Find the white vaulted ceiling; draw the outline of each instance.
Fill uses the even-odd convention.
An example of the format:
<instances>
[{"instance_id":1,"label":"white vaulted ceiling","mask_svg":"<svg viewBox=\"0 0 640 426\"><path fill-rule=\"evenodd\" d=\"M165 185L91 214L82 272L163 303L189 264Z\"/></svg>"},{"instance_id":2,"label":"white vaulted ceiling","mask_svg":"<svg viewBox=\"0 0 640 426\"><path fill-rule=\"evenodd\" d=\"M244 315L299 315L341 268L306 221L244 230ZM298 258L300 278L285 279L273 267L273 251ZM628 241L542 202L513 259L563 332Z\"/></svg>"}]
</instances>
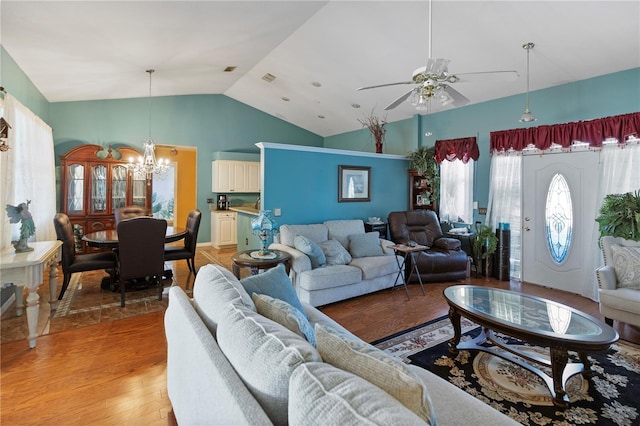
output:
<instances>
[{"instance_id":1,"label":"white vaulted ceiling","mask_svg":"<svg viewBox=\"0 0 640 426\"><path fill-rule=\"evenodd\" d=\"M409 118L417 112L407 103L385 114L384 107L408 90L409 86L395 86L359 92L356 87L410 80L413 70L427 63L429 28L428 1L21 1L3 0L0 4L0 43L49 102L144 97L149 95L148 68L154 68L152 95L223 94L324 137L361 128L358 120L373 111L391 121ZM506 82L494 79L455 83L454 87L474 104L526 92L526 52L521 45L532 40L536 46L531 52L531 91L640 66L640 1L439 1L433 0L432 56L450 59L449 70L454 73L516 69L521 77ZM271 84L261 79L267 72L277 78ZM238 67L232 72L223 72L228 65ZM433 112L443 109L434 103Z\"/></svg>"}]
</instances>

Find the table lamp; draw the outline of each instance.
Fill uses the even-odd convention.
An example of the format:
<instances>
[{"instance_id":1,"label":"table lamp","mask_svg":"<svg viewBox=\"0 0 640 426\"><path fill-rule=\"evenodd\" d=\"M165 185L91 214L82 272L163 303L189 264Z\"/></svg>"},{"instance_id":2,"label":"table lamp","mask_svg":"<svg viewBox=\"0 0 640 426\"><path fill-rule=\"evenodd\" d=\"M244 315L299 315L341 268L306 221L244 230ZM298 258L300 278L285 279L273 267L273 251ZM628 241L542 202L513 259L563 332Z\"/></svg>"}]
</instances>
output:
<instances>
[{"instance_id":1,"label":"table lamp","mask_svg":"<svg viewBox=\"0 0 640 426\"><path fill-rule=\"evenodd\" d=\"M260 238L261 242L261 248L257 254L263 257L268 256L270 252L267 248L267 242L270 237L278 231L278 224L271 216L271 210L260 210L258 216L250 222L254 234Z\"/></svg>"}]
</instances>

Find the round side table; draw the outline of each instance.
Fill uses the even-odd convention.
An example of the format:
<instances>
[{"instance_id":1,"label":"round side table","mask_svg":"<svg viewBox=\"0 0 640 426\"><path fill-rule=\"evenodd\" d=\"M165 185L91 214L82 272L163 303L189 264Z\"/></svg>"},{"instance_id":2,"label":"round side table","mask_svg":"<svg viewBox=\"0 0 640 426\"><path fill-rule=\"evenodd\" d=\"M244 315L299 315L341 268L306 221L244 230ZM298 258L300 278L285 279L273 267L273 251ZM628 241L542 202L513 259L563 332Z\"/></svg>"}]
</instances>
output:
<instances>
[{"instance_id":1,"label":"round side table","mask_svg":"<svg viewBox=\"0 0 640 426\"><path fill-rule=\"evenodd\" d=\"M259 273L260 270L264 270L272 268L282 263L285 265L287 275L290 271L289 259L292 257L287 253L279 250L270 250L270 253L274 253L274 256L269 258L260 258L252 257L250 254L259 250L245 250L247 251L238 252L232 255L232 266L234 275L240 280L240 268L245 267L250 267L251 275L255 275Z\"/></svg>"}]
</instances>

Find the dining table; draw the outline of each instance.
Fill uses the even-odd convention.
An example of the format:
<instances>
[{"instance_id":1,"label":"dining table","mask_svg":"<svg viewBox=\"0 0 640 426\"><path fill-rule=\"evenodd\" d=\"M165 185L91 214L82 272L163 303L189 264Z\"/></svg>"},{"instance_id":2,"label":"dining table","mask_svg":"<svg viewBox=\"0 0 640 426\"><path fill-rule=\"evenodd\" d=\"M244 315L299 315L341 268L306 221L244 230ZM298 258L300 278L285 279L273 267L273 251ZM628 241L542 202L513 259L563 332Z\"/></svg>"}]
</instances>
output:
<instances>
[{"instance_id":1,"label":"dining table","mask_svg":"<svg viewBox=\"0 0 640 426\"><path fill-rule=\"evenodd\" d=\"M85 234L82 238L89 246L97 248L106 248L117 249L119 243L117 229L106 229ZM165 242L168 243L178 241L186 237L187 233L186 228L171 226L167 226L165 237Z\"/></svg>"}]
</instances>

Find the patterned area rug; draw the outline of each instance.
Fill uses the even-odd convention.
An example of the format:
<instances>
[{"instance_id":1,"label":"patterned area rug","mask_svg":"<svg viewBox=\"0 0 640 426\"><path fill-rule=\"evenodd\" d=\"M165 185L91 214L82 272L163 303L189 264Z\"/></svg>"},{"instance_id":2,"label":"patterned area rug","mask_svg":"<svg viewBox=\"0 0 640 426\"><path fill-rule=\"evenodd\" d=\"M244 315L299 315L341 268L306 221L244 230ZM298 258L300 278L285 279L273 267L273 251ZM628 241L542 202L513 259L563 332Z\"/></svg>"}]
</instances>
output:
<instances>
[{"instance_id":1,"label":"patterned area rug","mask_svg":"<svg viewBox=\"0 0 640 426\"><path fill-rule=\"evenodd\" d=\"M606 352L589 355L594 371L593 377L588 381L579 374L574 376L568 381L566 388L572 406L565 410L560 410L553 405L549 391L543 381L536 375L510 362L487 353L475 351L462 351L454 357L448 353L447 341L453 336L453 329L448 318L444 317L372 343L376 347L401 358L407 363L415 364L434 373L524 425L621 425L625 426L640 425L640 347L624 341L619 341ZM463 341L470 340L480 332L480 326L462 318ZM523 350L548 357L548 349L533 346L502 336L512 344L521 344ZM576 354L570 354L574 362L578 362Z\"/></svg>"}]
</instances>

